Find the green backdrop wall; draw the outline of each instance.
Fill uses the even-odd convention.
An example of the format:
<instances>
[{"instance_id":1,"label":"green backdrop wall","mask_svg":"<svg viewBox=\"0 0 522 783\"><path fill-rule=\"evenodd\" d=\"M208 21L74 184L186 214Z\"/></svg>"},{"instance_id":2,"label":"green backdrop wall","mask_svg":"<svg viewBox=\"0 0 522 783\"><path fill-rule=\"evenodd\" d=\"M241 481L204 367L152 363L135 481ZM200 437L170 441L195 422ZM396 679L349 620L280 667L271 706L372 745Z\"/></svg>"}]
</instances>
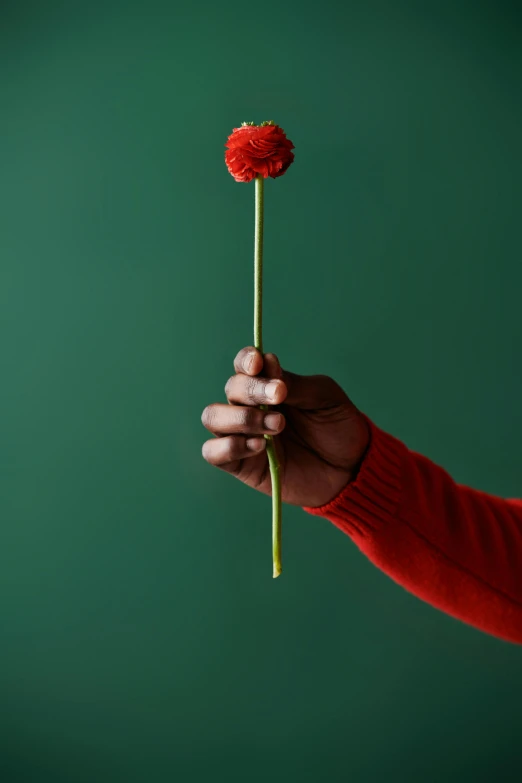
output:
<instances>
[{"instance_id":1,"label":"green backdrop wall","mask_svg":"<svg viewBox=\"0 0 522 783\"><path fill-rule=\"evenodd\" d=\"M514 780L522 760L522 649L482 634L418 601L373 567L333 524L284 506L284 574L271 578L270 501L203 461L201 411L210 402L222 401L236 351L253 340L253 186L235 184L222 162L226 136L243 120L275 119L295 143L295 164L283 178L266 186L264 341L289 370L332 375L375 422L447 469L459 481L502 496L522 495L521 317L522 53L520 4L507 2L296 2L282 3L122 2L3 2L0 11L0 309L1 321L0 772L5 783L265 781L296 783L389 781L439 783Z\"/></svg>"}]
</instances>

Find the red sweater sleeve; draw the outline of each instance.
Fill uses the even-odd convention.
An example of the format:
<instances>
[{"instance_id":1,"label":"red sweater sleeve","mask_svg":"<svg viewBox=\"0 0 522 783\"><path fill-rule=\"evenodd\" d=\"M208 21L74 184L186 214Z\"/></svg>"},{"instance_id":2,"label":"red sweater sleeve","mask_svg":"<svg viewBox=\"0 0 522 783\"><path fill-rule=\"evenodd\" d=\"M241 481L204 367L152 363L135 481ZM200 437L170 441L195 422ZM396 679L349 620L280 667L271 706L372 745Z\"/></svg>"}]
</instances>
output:
<instances>
[{"instance_id":1,"label":"red sweater sleeve","mask_svg":"<svg viewBox=\"0 0 522 783\"><path fill-rule=\"evenodd\" d=\"M384 432L367 419L371 433L370 445L356 478L324 506L302 508L309 513L327 518L349 536L364 554L378 567L411 593L447 613L486 632L513 642L522 643L522 500L506 500L455 483L447 472L425 457L410 450L399 440Z\"/></svg>"}]
</instances>

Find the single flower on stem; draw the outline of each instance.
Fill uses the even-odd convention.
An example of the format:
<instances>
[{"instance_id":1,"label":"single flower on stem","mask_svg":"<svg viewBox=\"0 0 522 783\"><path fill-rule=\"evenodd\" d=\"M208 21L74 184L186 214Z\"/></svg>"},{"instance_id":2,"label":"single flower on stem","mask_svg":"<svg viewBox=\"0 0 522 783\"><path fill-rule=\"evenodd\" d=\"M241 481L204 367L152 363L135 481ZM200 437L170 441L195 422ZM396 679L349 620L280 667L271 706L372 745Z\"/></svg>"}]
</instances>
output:
<instances>
[{"instance_id":1,"label":"single flower on stem","mask_svg":"<svg viewBox=\"0 0 522 783\"><path fill-rule=\"evenodd\" d=\"M255 179L255 227L254 250L255 293L254 300L254 345L262 353L262 285L263 249L264 180L268 177L275 178L283 175L294 160L294 145L286 136L284 130L272 121L266 121L257 126L252 122L243 122L240 128L234 128L226 143L225 162L230 173L237 182L249 182ZM274 579L281 574L281 524L282 512L280 468L272 435L265 434L272 486L272 531L273 575ZM268 410L268 405L260 405L261 410Z\"/></svg>"}]
</instances>

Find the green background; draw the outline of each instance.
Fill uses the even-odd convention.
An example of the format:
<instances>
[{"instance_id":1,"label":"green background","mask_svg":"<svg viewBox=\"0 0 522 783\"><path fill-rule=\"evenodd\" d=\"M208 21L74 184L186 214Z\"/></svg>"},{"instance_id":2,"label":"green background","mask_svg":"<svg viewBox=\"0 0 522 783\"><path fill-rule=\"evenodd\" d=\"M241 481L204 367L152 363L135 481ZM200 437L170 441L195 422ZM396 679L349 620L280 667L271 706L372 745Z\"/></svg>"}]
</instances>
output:
<instances>
[{"instance_id":1,"label":"green background","mask_svg":"<svg viewBox=\"0 0 522 783\"><path fill-rule=\"evenodd\" d=\"M241 120L275 119L295 143L295 163L285 176L266 185L264 345L294 372L331 374L376 423L447 469L459 481L502 496L521 496L521 248L522 17L517 2L341 2L303 3L15 2L2 2L0 14L0 254L1 382L0 487L0 778L7 783L264 781L300 783L516 780L522 760L522 649L483 634L418 601L371 565L336 527L295 507L284 506L283 577L271 579L270 501L203 461L201 411L210 402L222 401L236 351L253 341L253 185L236 184L223 166L224 141Z\"/></svg>"}]
</instances>

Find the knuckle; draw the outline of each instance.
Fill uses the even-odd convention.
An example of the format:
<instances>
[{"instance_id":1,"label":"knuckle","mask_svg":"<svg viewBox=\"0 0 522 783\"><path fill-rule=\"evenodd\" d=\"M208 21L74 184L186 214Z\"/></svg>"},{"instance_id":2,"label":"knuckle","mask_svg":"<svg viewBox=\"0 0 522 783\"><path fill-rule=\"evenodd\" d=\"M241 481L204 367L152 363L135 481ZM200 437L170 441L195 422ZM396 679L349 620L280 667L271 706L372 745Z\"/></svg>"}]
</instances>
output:
<instances>
[{"instance_id":1,"label":"knuckle","mask_svg":"<svg viewBox=\"0 0 522 783\"><path fill-rule=\"evenodd\" d=\"M228 460L231 461L241 458L243 456L244 446L243 440L244 439L232 436L228 438L226 450Z\"/></svg>"},{"instance_id":2,"label":"knuckle","mask_svg":"<svg viewBox=\"0 0 522 783\"><path fill-rule=\"evenodd\" d=\"M247 431L251 431L255 429L259 423L259 414L257 410L253 408L246 408L241 411L240 420L240 425L243 429Z\"/></svg>"},{"instance_id":3,"label":"knuckle","mask_svg":"<svg viewBox=\"0 0 522 783\"><path fill-rule=\"evenodd\" d=\"M256 402L259 395L259 380L255 377L249 377L246 383L246 393L247 397L250 402Z\"/></svg>"}]
</instances>

